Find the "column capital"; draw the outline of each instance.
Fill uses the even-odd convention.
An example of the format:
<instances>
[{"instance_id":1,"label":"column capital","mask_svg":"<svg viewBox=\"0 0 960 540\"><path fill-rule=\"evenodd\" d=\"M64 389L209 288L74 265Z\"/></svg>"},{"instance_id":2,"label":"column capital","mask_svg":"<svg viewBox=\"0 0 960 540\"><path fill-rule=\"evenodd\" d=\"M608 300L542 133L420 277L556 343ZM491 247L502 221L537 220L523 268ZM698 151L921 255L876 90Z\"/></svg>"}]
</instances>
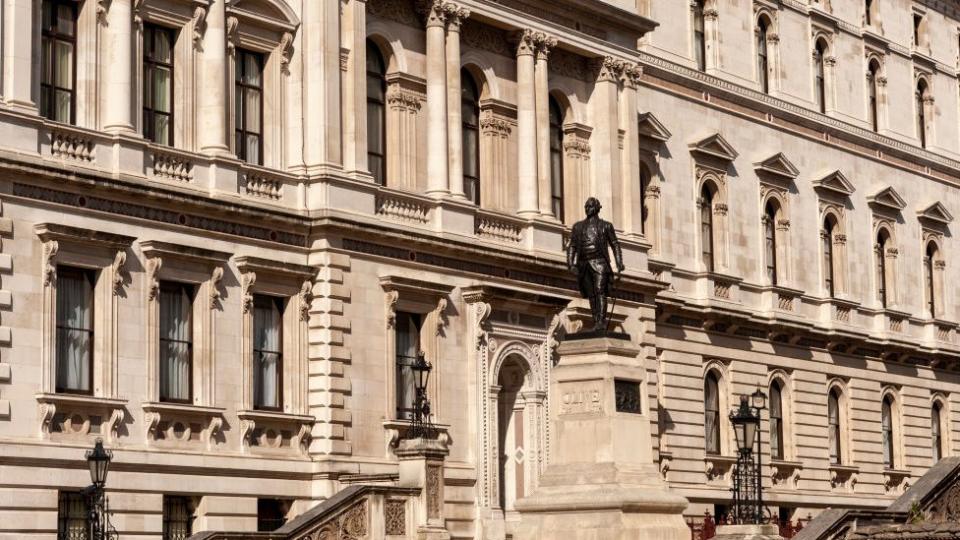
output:
<instances>
[{"instance_id":1,"label":"column capital","mask_svg":"<svg viewBox=\"0 0 960 540\"><path fill-rule=\"evenodd\" d=\"M625 64L623 70L623 81L626 87L633 89L637 88L643 73L643 68L637 64Z\"/></svg>"},{"instance_id":2,"label":"column capital","mask_svg":"<svg viewBox=\"0 0 960 540\"><path fill-rule=\"evenodd\" d=\"M516 53L517 56L533 56L536 52L538 41L538 33L530 29L524 29L513 33L511 38L515 43L517 48Z\"/></svg>"},{"instance_id":3,"label":"column capital","mask_svg":"<svg viewBox=\"0 0 960 540\"><path fill-rule=\"evenodd\" d=\"M591 67L596 74L596 82L619 82L620 78L622 77L625 65L624 61L608 56L591 59Z\"/></svg>"},{"instance_id":4,"label":"column capital","mask_svg":"<svg viewBox=\"0 0 960 540\"><path fill-rule=\"evenodd\" d=\"M536 33L536 56L537 60L547 60L552 48L556 46L559 41L555 38L543 33Z\"/></svg>"},{"instance_id":5,"label":"column capital","mask_svg":"<svg viewBox=\"0 0 960 540\"><path fill-rule=\"evenodd\" d=\"M447 2L443 4L443 9L447 25L448 31L459 32L461 24L471 15L471 11L468 9L451 2Z\"/></svg>"},{"instance_id":6,"label":"column capital","mask_svg":"<svg viewBox=\"0 0 960 540\"><path fill-rule=\"evenodd\" d=\"M445 8L446 3L442 0L420 0L417 4L417 10L425 17L425 27L432 27L438 26L443 27L446 21L447 14Z\"/></svg>"}]
</instances>

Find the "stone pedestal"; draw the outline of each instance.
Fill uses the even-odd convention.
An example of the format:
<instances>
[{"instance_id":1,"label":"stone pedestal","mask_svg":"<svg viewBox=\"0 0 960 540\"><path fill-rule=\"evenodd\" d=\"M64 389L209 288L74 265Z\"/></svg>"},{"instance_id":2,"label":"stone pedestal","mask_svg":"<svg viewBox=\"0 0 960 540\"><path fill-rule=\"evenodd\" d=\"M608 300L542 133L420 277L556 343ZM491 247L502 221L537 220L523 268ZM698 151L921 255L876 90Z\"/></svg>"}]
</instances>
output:
<instances>
[{"instance_id":1,"label":"stone pedestal","mask_svg":"<svg viewBox=\"0 0 960 540\"><path fill-rule=\"evenodd\" d=\"M444 461L448 451L444 441L434 438L414 438L401 440L395 452L399 461L399 487L419 487L421 490L418 502L415 506L416 540L450 540L450 533L446 530L443 512L444 502Z\"/></svg>"},{"instance_id":2,"label":"stone pedestal","mask_svg":"<svg viewBox=\"0 0 960 540\"><path fill-rule=\"evenodd\" d=\"M784 540L779 534L779 529L777 525L769 524L761 525L728 525L718 526L716 530L715 540Z\"/></svg>"},{"instance_id":3,"label":"stone pedestal","mask_svg":"<svg viewBox=\"0 0 960 540\"><path fill-rule=\"evenodd\" d=\"M562 342L559 348L559 363L551 373L553 454L534 494L518 501L515 506L523 518L515 536L517 540L592 540L601 539L688 540L690 532L681 514L687 505L686 499L669 491L652 460L652 446L645 368L638 358L639 348L628 340L600 338Z\"/></svg>"}]
</instances>

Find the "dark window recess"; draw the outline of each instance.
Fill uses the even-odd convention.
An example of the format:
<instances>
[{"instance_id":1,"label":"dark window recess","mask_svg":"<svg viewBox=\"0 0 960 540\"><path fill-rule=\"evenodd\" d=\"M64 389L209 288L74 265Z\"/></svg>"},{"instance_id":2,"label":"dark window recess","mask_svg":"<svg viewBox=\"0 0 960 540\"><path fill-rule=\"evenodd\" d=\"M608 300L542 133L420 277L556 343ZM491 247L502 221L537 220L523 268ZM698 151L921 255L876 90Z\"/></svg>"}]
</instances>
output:
<instances>
[{"instance_id":1,"label":"dark window recess","mask_svg":"<svg viewBox=\"0 0 960 540\"><path fill-rule=\"evenodd\" d=\"M616 411L635 414L642 414L640 388L640 384L633 381L619 380L615 380L615 393Z\"/></svg>"},{"instance_id":2,"label":"dark window recess","mask_svg":"<svg viewBox=\"0 0 960 540\"><path fill-rule=\"evenodd\" d=\"M286 522L286 515L289 508L289 502L277 499L258 499L258 517L257 532L272 532L283 526Z\"/></svg>"}]
</instances>

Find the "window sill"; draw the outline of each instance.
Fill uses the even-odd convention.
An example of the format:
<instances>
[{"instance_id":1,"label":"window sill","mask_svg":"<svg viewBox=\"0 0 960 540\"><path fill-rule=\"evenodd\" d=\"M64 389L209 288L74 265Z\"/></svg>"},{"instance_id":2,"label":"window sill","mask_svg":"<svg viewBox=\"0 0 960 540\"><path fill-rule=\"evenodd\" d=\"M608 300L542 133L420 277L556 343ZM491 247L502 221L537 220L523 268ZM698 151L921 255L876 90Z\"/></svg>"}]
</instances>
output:
<instances>
[{"instance_id":1,"label":"window sill","mask_svg":"<svg viewBox=\"0 0 960 540\"><path fill-rule=\"evenodd\" d=\"M247 409L238 411L237 415L240 420L239 430L244 451L249 452L255 450L259 452L289 452L291 448L296 450L303 456L308 455L312 428L316 420L314 416L289 413L278 411L256 410Z\"/></svg>"},{"instance_id":2,"label":"window sill","mask_svg":"<svg viewBox=\"0 0 960 540\"><path fill-rule=\"evenodd\" d=\"M46 393L39 393L34 396L38 403L41 434L46 439L52 435L77 436L95 435L106 437L108 443L117 440L118 430L126 417L126 399L100 397L80 394ZM93 417L100 417L100 424L95 423ZM91 430L97 424L99 429Z\"/></svg>"},{"instance_id":3,"label":"window sill","mask_svg":"<svg viewBox=\"0 0 960 540\"><path fill-rule=\"evenodd\" d=\"M799 471L803 469L803 462L772 459L769 464L772 474L772 485L775 487L798 487L799 479Z\"/></svg>"},{"instance_id":4,"label":"window sill","mask_svg":"<svg viewBox=\"0 0 960 540\"><path fill-rule=\"evenodd\" d=\"M312 423L316 420L314 416L297 414L280 411L253 409L246 409L237 411L237 417L243 420L264 421L280 422L294 424L304 423L307 422Z\"/></svg>"},{"instance_id":5,"label":"window sill","mask_svg":"<svg viewBox=\"0 0 960 540\"><path fill-rule=\"evenodd\" d=\"M737 462L737 458L735 457L716 454L708 454L704 457L705 467L705 473L708 481L717 480L726 480L729 473Z\"/></svg>"}]
</instances>

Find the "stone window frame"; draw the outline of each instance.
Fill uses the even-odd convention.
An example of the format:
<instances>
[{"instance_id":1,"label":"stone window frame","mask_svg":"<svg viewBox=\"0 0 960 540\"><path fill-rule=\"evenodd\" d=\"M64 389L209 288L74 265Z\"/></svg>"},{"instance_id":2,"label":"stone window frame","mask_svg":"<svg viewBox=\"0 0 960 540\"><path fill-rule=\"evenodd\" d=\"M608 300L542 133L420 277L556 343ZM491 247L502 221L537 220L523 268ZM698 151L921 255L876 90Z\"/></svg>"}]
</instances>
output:
<instances>
[{"instance_id":1,"label":"stone window frame","mask_svg":"<svg viewBox=\"0 0 960 540\"><path fill-rule=\"evenodd\" d=\"M870 29L879 34L883 33L882 15L880 7L881 0L865 0L862 24L864 28Z\"/></svg>"},{"instance_id":2,"label":"stone window frame","mask_svg":"<svg viewBox=\"0 0 960 540\"><path fill-rule=\"evenodd\" d=\"M915 136L919 146L923 148L932 148L936 141L936 100L933 94L932 73L914 66L915 71L914 78L914 98L913 102L915 125L916 131ZM923 132L920 131L920 125L921 113L923 122Z\"/></svg>"},{"instance_id":3,"label":"stone window frame","mask_svg":"<svg viewBox=\"0 0 960 540\"><path fill-rule=\"evenodd\" d=\"M767 391L775 382L780 385L781 399L781 408L783 459L770 459L772 488L797 488L800 478L800 473L803 468L803 462L799 460L796 442L796 416L794 400L794 392L792 371L781 369L774 369L769 372L767 379ZM769 442L769 423L768 419L767 429Z\"/></svg>"},{"instance_id":4,"label":"stone window frame","mask_svg":"<svg viewBox=\"0 0 960 540\"><path fill-rule=\"evenodd\" d=\"M868 129L872 130L874 126L870 124L869 120L871 112L869 99L871 87L875 88L876 94L876 133L884 133L888 128L888 98L885 55L881 52L868 47L865 56L865 91ZM876 70L871 69L875 65L877 66Z\"/></svg>"},{"instance_id":5,"label":"stone window frame","mask_svg":"<svg viewBox=\"0 0 960 540\"><path fill-rule=\"evenodd\" d=\"M136 238L103 231L53 223L38 223L33 228L40 242L42 299L41 304L41 374L40 391L36 394L41 437L45 439L104 436L108 443L116 441L120 426L126 419L126 399L119 398L119 323L118 310L119 298L126 296L126 275L125 268L129 250ZM97 271L97 280L94 286L94 351L92 360L93 384L90 394L56 394L56 271L59 264ZM101 419L100 428L94 429L94 416Z\"/></svg>"},{"instance_id":6,"label":"stone window frame","mask_svg":"<svg viewBox=\"0 0 960 540\"><path fill-rule=\"evenodd\" d=\"M872 288L874 299L878 307L885 310L895 309L899 306L898 267L897 260L899 252L896 230L896 221L886 217L882 217L875 214L872 235L872 263L871 268L876 269L878 264L877 257L884 257L883 270L883 285L885 300L880 297L879 291L881 283L877 283L878 271L871 272L873 284ZM880 234L886 234L886 239L881 252L878 240Z\"/></svg>"},{"instance_id":7,"label":"stone window frame","mask_svg":"<svg viewBox=\"0 0 960 540\"><path fill-rule=\"evenodd\" d=\"M420 333L420 347L426 359L433 367L428 385L427 394L431 404L431 412L433 419L439 422L442 417L442 404L440 398L443 388L441 344L448 322L446 313L449 303L449 296L455 290L453 286L397 275L380 276L379 282L384 293L385 307L384 366L385 380L384 427L389 430L405 431L409 426L411 421L396 418L396 341L395 328L397 312L417 313L423 316Z\"/></svg>"},{"instance_id":8,"label":"stone window frame","mask_svg":"<svg viewBox=\"0 0 960 540\"><path fill-rule=\"evenodd\" d=\"M694 69L701 70L696 60L697 53L695 49L696 45L694 38L696 22L696 12L700 8L703 21L703 53L704 59L703 72L710 73L721 66L720 51L720 36L719 13L717 0L690 0L690 14L689 18L690 24L690 35L691 58Z\"/></svg>"},{"instance_id":9,"label":"stone window frame","mask_svg":"<svg viewBox=\"0 0 960 540\"><path fill-rule=\"evenodd\" d=\"M890 399L892 439L892 467L888 467L884 461L883 464L885 470L900 470L905 469L905 461L906 455L904 441L903 406L899 388L891 385L882 386L880 394L881 414L882 415L882 405L886 400ZM882 417L880 426L882 426Z\"/></svg>"},{"instance_id":10,"label":"stone window frame","mask_svg":"<svg viewBox=\"0 0 960 540\"><path fill-rule=\"evenodd\" d=\"M312 280L316 273L314 267L249 256L237 256L233 259L240 279L242 332L240 338L242 365L240 411L254 411L253 396L253 310L254 294L281 298L285 301L282 316L282 346L283 354L281 411L274 411L285 414L302 415L308 412L306 380L307 381L307 324L312 293Z\"/></svg>"},{"instance_id":11,"label":"stone window frame","mask_svg":"<svg viewBox=\"0 0 960 540\"><path fill-rule=\"evenodd\" d=\"M817 63L819 58L823 62L824 80L823 99L822 110L816 110L823 114L832 115L836 110L835 82L837 57L832 54L835 44L835 36L832 30L814 24L813 29L811 59L811 81L816 81ZM816 84L812 87L814 92L812 103L817 105ZM821 53L818 48L822 42L824 46Z\"/></svg>"},{"instance_id":12,"label":"stone window frame","mask_svg":"<svg viewBox=\"0 0 960 540\"><path fill-rule=\"evenodd\" d=\"M38 223L33 228L42 245L42 301L41 390L42 394L54 394L56 375L56 274L59 264L98 272L94 289L94 346L92 362L93 380L90 397L114 398L118 396L118 371L119 367L118 336L118 308L119 298L126 295L124 271L129 249L137 238L97 230L52 223Z\"/></svg>"},{"instance_id":13,"label":"stone window frame","mask_svg":"<svg viewBox=\"0 0 960 540\"><path fill-rule=\"evenodd\" d=\"M941 392L932 392L929 405L931 409L935 406L939 405L940 409L940 422L941 446L941 457L944 458L953 455L952 425L951 403L949 394Z\"/></svg>"},{"instance_id":14,"label":"stone window frame","mask_svg":"<svg viewBox=\"0 0 960 540\"><path fill-rule=\"evenodd\" d=\"M923 295L922 318L928 320L943 320L946 314L946 305L945 300L947 293L945 275L946 263L944 253L944 236L941 232L924 228L922 233L921 260L924 266L921 270ZM931 263L933 274L933 314L927 307L930 302L930 293L926 275L927 269L925 268L928 248L932 244L936 249L935 258Z\"/></svg>"},{"instance_id":15,"label":"stone window frame","mask_svg":"<svg viewBox=\"0 0 960 540\"><path fill-rule=\"evenodd\" d=\"M780 81L781 77L780 70L779 24L778 11L774 8L759 3L755 0L753 18L754 31L753 52L755 75L759 91L772 95L778 95L780 88ZM759 34L760 22L765 19L766 23L767 58L766 62L767 74L767 87L765 92L760 82L760 74L757 70L758 66L756 60L759 54L757 39Z\"/></svg>"},{"instance_id":16,"label":"stone window frame","mask_svg":"<svg viewBox=\"0 0 960 540\"><path fill-rule=\"evenodd\" d=\"M707 376L712 373L716 376L718 384L719 411L720 451L718 456L734 456L735 444L733 440L733 429L726 412L731 410L733 385L731 381L729 365L723 361L716 359L706 361L702 374L701 381L705 381Z\"/></svg>"},{"instance_id":17,"label":"stone window frame","mask_svg":"<svg viewBox=\"0 0 960 540\"><path fill-rule=\"evenodd\" d=\"M263 55L264 61L262 75L261 116L262 157L260 165L245 164L246 166L285 169L288 164L285 130L290 103L288 78L290 74L289 67L292 59L294 38L301 24L296 15L285 3L274 0L235 0L226 7L227 60L227 118L228 146L235 154L236 102L235 74L236 70L236 52L238 48ZM270 12L262 8L255 11L244 8L257 3L270 7Z\"/></svg>"},{"instance_id":18,"label":"stone window frame","mask_svg":"<svg viewBox=\"0 0 960 540\"><path fill-rule=\"evenodd\" d=\"M818 248L821 276L820 282L821 296L827 299L837 299L842 298L848 293L847 235L845 207L833 203L824 205L820 213L819 228L820 241ZM822 244L827 234L825 224L829 218L835 222L834 228L831 232L832 254L832 293L824 288L825 277L828 270L824 265L823 249Z\"/></svg>"},{"instance_id":19,"label":"stone window frame","mask_svg":"<svg viewBox=\"0 0 960 540\"><path fill-rule=\"evenodd\" d=\"M176 38L173 49L172 107L173 108L173 145L155 144L161 148L177 148L189 150L197 149L196 126L197 88L196 67L200 61L202 35L209 6L207 0L143 0L134 6L134 40L132 85L136 90L133 97L133 106L136 113L132 118L134 127L138 133L142 133L143 127L142 111L143 107L143 44L144 24L151 24L174 30Z\"/></svg>"},{"instance_id":20,"label":"stone window frame","mask_svg":"<svg viewBox=\"0 0 960 540\"><path fill-rule=\"evenodd\" d=\"M101 14L103 7L99 0L75 0L77 7L74 60L74 106L73 122L63 124L90 129L100 128L101 119L98 115L100 93L98 88L101 80L99 67L101 58L100 47L101 37L101 25L104 18ZM42 0L27 0L33 3L33 43L39 48L42 29ZM40 85L40 65L34 65L31 86L33 101L39 111ZM45 118L46 122L60 123Z\"/></svg>"},{"instance_id":21,"label":"stone window frame","mask_svg":"<svg viewBox=\"0 0 960 540\"><path fill-rule=\"evenodd\" d=\"M196 289L193 305L193 393L190 404L175 404L180 407L213 407L215 403L216 313L222 310L220 285L227 263L233 254L184 245L152 240L139 240L139 248L144 257L144 303L146 314L147 399L146 403L159 403L159 375L159 289L161 281L171 281L193 285Z\"/></svg>"},{"instance_id":22,"label":"stone window frame","mask_svg":"<svg viewBox=\"0 0 960 540\"><path fill-rule=\"evenodd\" d=\"M701 271L707 273L721 273L728 268L728 239L729 235L727 182L726 173L709 167L696 166L696 203L698 210L697 214L699 217L699 210L705 203L700 195L706 185L713 191L712 206L712 248L713 268L709 269L703 264L702 257L698 257L698 265ZM697 238L697 253L702 253L704 240L702 236L698 231Z\"/></svg>"},{"instance_id":23,"label":"stone window frame","mask_svg":"<svg viewBox=\"0 0 960 540\"><path fill-rule=\"evenodd\" d=\"M764 256L759 258L762 278L770 287L780 287L785 286L792 282L793 275L792 268L791 229L789 194L787 189L761 184L761 205L760 209L761 221L761 246ZM775 251L775 279L772 284L766 278L766 269L767 265L765 240L766 236L765 228L769 219L766 211L767 205L774 203Z\"/></svg>"},{"instance_id":24,"label":"stone window frame","mask_svg":"<svg viewBox=\"0 0 960 540\"><path fill-rule=\"evenodd\" d=\"M931 54L931 42L929 28L930 21L926 9L921 5L914 3L911 7L911 51L930 56ZM918 16L921 22L917 26L915 22Z\"/></svg>"},{"instance_id":25,"label":"stone window frame","mask_svg":"<svg viewBox=\"0 0 960 540\"><path fill-rule=\"evenodd\" d=\"M640 194L642 208L640 218L641 224L640 229L647 240L651 245L651 252L658 255L661 251L661 238L662 222L661 195L664 179L660 164L661 151L673 135L651 111L637 114L639 157L642 182L642 172L644 167L649 175L647 184ZM642 214L645 209L646 215Z\"/></svg>"},{"instance_id":26,"label":"stone window frame","mask_svg":"<svg viewBox=\"0 0 960 540\"><path fill-rule=\"evenodd\" d=\"M851 407L850 386L849 381L838 377L827 380L825 397L829 400L830 393L836 391L838 398L838 413L840 437L840 450L838 458L839 463L830 463L831 468L840 467L851 467L855 462L855 456L852 446L853 442L851 432Z\"/></svg>"}]
</instances>

